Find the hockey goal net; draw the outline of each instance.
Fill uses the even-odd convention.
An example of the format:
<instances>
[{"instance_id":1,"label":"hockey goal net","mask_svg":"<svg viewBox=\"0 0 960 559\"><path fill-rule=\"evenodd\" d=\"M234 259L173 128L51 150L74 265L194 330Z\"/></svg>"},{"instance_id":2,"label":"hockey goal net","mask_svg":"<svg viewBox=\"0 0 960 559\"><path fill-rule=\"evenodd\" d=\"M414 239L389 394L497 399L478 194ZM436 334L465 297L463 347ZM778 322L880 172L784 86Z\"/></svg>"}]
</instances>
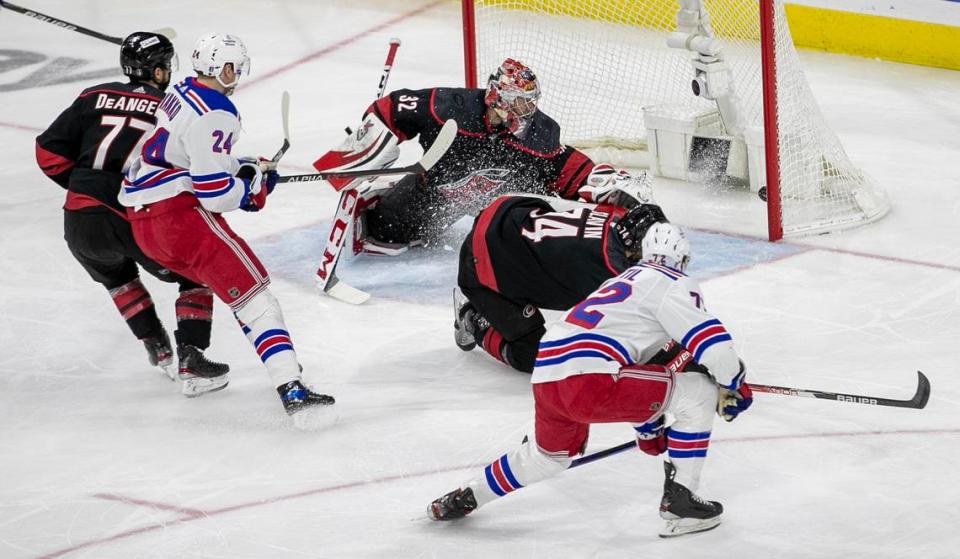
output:
<instances>
[{"instance_id":1,"label":"hockey goal net","mask_svg":"<svg viewBox=\"0 0 960 559\"><path fill-rule=\"evenodd\" d=\"M789 30L783 0L462 0L467 87L483 87L491 70L509 56L530 65L541 81L544 94L539 106L562 125L562 142L582 148L610 147L646 155L639 160L657 175L686 180L733 179L767 195L768 236L772 240L851 227L883 217L889 207L884 192L850 160L834 132L827 125L806 82Z\"/></svg>"}]
</instances>

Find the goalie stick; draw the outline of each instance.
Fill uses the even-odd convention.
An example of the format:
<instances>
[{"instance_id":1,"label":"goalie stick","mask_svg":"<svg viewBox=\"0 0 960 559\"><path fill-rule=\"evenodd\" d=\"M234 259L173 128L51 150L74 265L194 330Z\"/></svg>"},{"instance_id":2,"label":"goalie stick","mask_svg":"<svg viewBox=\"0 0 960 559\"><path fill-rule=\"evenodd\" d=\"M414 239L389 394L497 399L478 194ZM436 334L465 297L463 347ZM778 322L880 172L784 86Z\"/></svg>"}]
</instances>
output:
<instances>
[{"instance_id":1,"label":"goalie stick","mask_svg":"<svg viewBox=\"0 0 960 559\"><path fill-rule=\"evenodd\" d=\"M751 383L747 383L751 390L758 392L791 396L834 400L835 401L881 406L921 409L925 407L929 399L931 388L929 380L921 371L917 371L918 383L913 397L907 400L890 399L871 396L856 395L814 390L808 390ZM574 460L571 464L571 468L580 466L613 455L620 453L635 447L637 441L633 440Z\"/></svg>"},{"instance_id":2,"label":"goalie stick","mask_svg":"<svg viewBox=\"0 0 960 559\"><path fill-rule=\"evenodd\" d=\"M49 23L67 30L73 31L118 45L122 44L123 38L110 36L36 11L12 4L4 0L0 0L0 8L5 8L10 10L44 22ZM152 32L162 35L172 40L176 37L176 32L171 28L162 28Z\"/></svg>"}]
</instances>

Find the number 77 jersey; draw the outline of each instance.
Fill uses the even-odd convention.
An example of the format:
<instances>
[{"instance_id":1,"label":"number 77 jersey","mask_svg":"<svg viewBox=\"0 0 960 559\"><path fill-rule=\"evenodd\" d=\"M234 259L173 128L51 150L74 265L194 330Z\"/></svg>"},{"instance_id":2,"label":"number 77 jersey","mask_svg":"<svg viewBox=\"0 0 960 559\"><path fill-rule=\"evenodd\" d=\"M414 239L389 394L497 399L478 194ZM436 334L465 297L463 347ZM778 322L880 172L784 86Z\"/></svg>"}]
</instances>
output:
<instances>
[{"instance_id":1,"label":"number 77 jersey","mask_svg":"<svg viewBox=\"0 0 960 559\"><path fill-rule=\"evenodd\" d=\"M231 153L241 128L239 112L228 97L199 83L192 77L171 87L158 107L156 127L144 144L139 160L133 164L122 185L119 200L124 206L135 207L165 200L186 192L195 195L200 204L211 212L220 213L237 209L247 200L250 186L247 180L235 176L241 164Z\"/></svg>"},{"instance_id":2,"label":"number 77 jersey","mask_svg":"<svg viewBox=\"0 0 960 559\"><path fill-rule=\"evenodd\" d=\"M563 319L552 325L541 340L531 383L550 382L581 374L602 373L616 374L623 366L646 363L671 338L681 343L698 363L706 367L718 383L732 389L741 383L739 361L730 336L722 322L706 310L697 281L676 270L651 262L641 262L603 284L587 298L568 311Z\"/></svg>"}]
</instances>

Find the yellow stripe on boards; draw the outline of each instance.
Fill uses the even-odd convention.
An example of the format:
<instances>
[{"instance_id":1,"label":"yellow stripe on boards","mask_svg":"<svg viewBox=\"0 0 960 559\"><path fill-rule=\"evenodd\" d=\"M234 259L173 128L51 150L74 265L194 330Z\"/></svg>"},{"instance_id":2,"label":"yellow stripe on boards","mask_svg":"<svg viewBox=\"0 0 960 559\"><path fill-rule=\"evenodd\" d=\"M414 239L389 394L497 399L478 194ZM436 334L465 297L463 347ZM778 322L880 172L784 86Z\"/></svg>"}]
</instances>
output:
<instances>
[{"instance_id":1,"label":"yellow stripe on boards","mask_svg":"<svg viewBox=\"0 0 960 559\"><path fill-rule=\"evenodd\" d=\"M787 3L786 12L794 42L797 47L885 60L960 70L960 28L943 25L796 5ZM585 18L614 23L668 31L675 30L679 0L476 0L477 7L487 6ZM715 33L720 37L757 38L759 31L757 0L706 0L705 4Z\"/></svg>"},{"instance_id":2,"label":"yellow stripe on boards","mask_svg":"<svg viewBox=\"0 0 960 559\"><path fill-rule=\"evenodd\" d=\"M795 45L799 47L815 49L898 62L960 70L960 28L936 24L786 4L786 13Z\"/></svg>"}]
</instances>

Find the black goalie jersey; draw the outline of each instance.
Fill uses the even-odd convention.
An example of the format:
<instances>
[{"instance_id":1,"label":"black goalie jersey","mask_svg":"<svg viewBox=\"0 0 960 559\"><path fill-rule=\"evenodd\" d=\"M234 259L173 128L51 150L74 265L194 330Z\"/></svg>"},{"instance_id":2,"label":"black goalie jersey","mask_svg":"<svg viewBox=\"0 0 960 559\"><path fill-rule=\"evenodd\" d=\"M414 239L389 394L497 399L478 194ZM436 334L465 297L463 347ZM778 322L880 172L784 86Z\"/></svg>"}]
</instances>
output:
<instances>
[{"instance_id":1,"label":"black goalie jersey","mask_svg":"<svg viewBox=\"0 0 960 559\"><path fill-rule=\"evenodd\" d=\"M125 213L117 200L123 173L139 154L141 145L156 123L155 112L164 93L146 84L112 82L87 88L77 98L37 139L36 156L39 166L47 176L68 190L65 209L81 209L94 206L107 206L121 213Z\"/></svg>"},{"instance_id":2,"label":"black goalie jersey","mask_svg":"<svg viewBox=\"0 0 960 559\"><path fill-rule=\"evenodd\" d=\"M368 110L374 112L401 141L416 137L425 150L432 144L446 120L455 119L458 125L457 137L448 151L426 175L426 184L437 187L448 201L457 203L470 214L488 204L496 195L511 191L538 193L553 193L573 200L594 165L581 151L560 143L560 126L546 114L538 110L520 134L516 135L504 129L491 126L488 120L483 89L435 88L421 90L398 90L372 104Z\"/></svg>"},{"instance_id":3,"label":"black goalie jersey","mask_svg":"<svg viewBox=\"0 0 960 559\"><path fill-rule=\"evenodd\" d=\"M584 205L560 212L543 198L518 196L501 196L477 216L473 230L462 245L459 283L463 286L476 283L517 302L529 303L544 309L565 310L579 303L604 281L626 270L632 264L625 255L625 247L611 225L619 217L615 208L602 206L592 209Z\"/></svg>"}]
</instances>

